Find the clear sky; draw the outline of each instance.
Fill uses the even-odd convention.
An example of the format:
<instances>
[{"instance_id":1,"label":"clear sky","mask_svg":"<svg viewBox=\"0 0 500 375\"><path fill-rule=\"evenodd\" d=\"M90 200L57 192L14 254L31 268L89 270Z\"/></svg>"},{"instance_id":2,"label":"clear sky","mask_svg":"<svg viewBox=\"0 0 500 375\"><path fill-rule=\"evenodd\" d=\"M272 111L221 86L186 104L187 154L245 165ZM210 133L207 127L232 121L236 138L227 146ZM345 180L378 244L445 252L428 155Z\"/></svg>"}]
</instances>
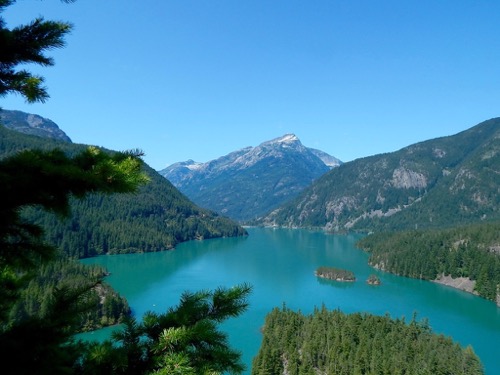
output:
<instances>
[{"instance_id":1,"label":"clear sky","mask_svg":"<svg viewBox=\"0 0 500 375\"><path fill-rule=\"evenodd\" d=\"M344 161L396 150L416 142L457 133L500 114L500 1L424 0L324 0L79 0L70 5L56 0L19 0L3 13L10 28L41 15L48 20L65 20L75 25L65 48L50 51L57 65L47 68L27 67L44 76L51 97L45 104L26 104L21 97L12 95L0 99L0 107L35 113L53 120L77 143L93 144L117 150L140 148L146 153L145 161L157 170L173 163L190 159L205 162L247 146L254 146L287 133L295 133L306 146L320 149Z\"/></svg>"}]
</instances>

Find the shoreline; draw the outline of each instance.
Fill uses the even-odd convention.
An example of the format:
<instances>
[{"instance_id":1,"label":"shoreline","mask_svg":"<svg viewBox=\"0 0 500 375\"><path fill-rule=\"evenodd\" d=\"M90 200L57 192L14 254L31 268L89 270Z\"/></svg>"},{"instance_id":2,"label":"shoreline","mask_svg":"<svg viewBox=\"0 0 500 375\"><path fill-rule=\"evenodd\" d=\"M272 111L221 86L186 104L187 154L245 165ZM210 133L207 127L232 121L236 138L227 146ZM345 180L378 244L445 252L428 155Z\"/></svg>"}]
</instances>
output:
<instances>
[{"instance_id":1,"label":"shoreline","mask_svg":"<svg viewBox=\"0 0 500 375\"><path fill-rule=\"evenodd\" d=\"M454 278L450 275L441 274L435 279L429 281L436 283L448 286L480 296L474 289L475 287L476 281L466 277L462 277Z\"/></svg>"},{"instance_id":2,"label":"shoreline","mask_svg":"<svg viewBox=\"0 0 500 375\"><path fill-rule=\"evenodd\" d=\"M435 283L452 287L472 294L481 297L475 290L476 281L466 277L462 277L454 278L450 275L441 274L435 279L430 281ZM492 301L500 308L500 294L497 294L496 301Z\"/></svg>"}]
</instances>

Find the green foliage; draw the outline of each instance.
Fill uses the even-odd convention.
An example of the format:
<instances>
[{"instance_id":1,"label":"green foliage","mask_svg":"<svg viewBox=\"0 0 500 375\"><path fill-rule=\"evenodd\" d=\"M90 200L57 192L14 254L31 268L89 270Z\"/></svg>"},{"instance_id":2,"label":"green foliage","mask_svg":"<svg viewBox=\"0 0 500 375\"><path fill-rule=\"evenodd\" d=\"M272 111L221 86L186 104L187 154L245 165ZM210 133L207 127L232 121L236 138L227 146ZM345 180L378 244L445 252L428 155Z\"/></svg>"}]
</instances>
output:
<instances>
[{"instance_id":1,"label":"green foliage","mask_svg":"<svg viewBox=\"0 0 500 375\"><path fill-rule=\"evenodd\" d=\"M23 138L0 127L0 244L0 360L4 374L116 374L167 373L171 368L188 370L192 373L207 373L229 371L236 373L243 371L238 354L228 347L225 335L217 331L217 324L229 317L239 315L247 307L245 299L251 288L247 286L192 295L187 294L178 309L184 312L180 316L175 309L164 315L148 315L147 325L139 324L132 319L126 321L126 330L115 338L121 345L75 342L73 338L79 327L99 317L106 322L129 311L120 298L104 292L103 271L56 258L56 248L44 242L43 224L48 210L63 218L70 213L71 200L80 201L91 193L103 203L103 194L120 193L135 193L139 186L155 178L149 170L145 172L138 152L122 153L106 152L95 147L75 147L64 144L60 149L33 137ZM27 70L15 71L16 65L29 63L52 65L53 61L43 54L45 50L63 46L63 36L71 29L68 24L37 19L29 25L8 30L4 19L0 17L0 97L14 92L23 95L27 101L44 101L48 96L41 77L32 75ZM194 206L178 194L179 207L173 199L164 202L141 200L143 206L131 206L123 211L132 218L131 227L147 213L150 218L156 214L163 220L165 211L175 211L182 227L171 231L175 236L162 244L164 248L180 240L211 235L226 222ZM177 334L175 340L168 341L168 335L153 335L159 330L168 333L171 327ZM0 0L0 12L12 4L14 0ZM229 224L231 233L242 231L239 227ZM69 254L80 256L80 248L73 252L68 245ZM122 225L116 231L127 231L127 225ZM144 250L144 243L134 248ZM56 236L64 238L64 230ZM135 197L129 196L129 204Z\"/></svg>"},{"instance_id":2,"label":"green foliage","mask_svg":"<svg viewBox=\"0 0 500 375\"><path fill-rule=\"evenodd\" d=\"M1 284L0 349L2 365L18 374L101 373L134 374L169 371L162 366L185 367L199 373L207 373L229 371L236 373L243 371L239 354L228 346L226 336L217 330L217 324L244 311L247 305L245 299L251 289L247 286L184 295L178 308L162 315L148 314L143 325L128 319L125 332L115 338L119 345L74 342L72 337L82 325L90 328L93 321L100 318L102 324L109 324L111 319L120 319L127 313L126 306L119 298L109 293L102 293L103 270L90 269L61 261L54 263L55 249L43 241L42 227L24 220L30 214L19 210L27 206L39 206L45 211L50 210L61 216L67 215L70 207L70 195L81 200L88 193L132 192L149 179L144 174L140 161L134 154L106 153L95 148L88 148L71 156L61 150L41 151L23 151L0 161L0 177L4 183L0 188L5 199L0 205L0 254ZM171 327L178 336L167 346L157 344L162 336L164 341ZM195 206L185 200L185 207L170 206L171 211L192 209L193 217L197 212ZM197 218L188 217L186 221L196 226L197 234L201 230ZM165 180L161 176L153 175L151 179ZM215 228L218 223L216 218L212 218ZM99 309L103 295L105 300Z\"/></svg>"},{"instance_id":3,"label":"green foliage","mask_svg":"<svg viewBox=\"0 0 500 375\"><path fill-rule=\"evenodd\" d=\"M50 303L57 291L65 288L69 290L76 290L83 285L91 286L85 297L86 305L90 308L78 318L77 327L79 331L93 330L106 326L121 323L125 317L130 315L130 310L127 301L102 280L107 274L103 268L96 266L88 266L61 256L57 260L40 264L25 287L20 292L19 297L10 312L9 317L10 322L20 323L24 320L33 317L45 320Z\"/></svg>"},{"instance_id":4,"label":"green foliage","mask_svg":"<svg viewBox=\"0 0 500 375\"><path fill-rule=\"evenodd\" d=\"M12 29L7 29L5 19L0 16L0 48L2 52L0 56L0 97L13 93L21 94L29 102L44 102L49 96L46 89L43 85L44 81L43 77L34 75L25 69L16 70L17 66L28 64L35 64L43 66L50 66L54 64L53 59L45 55L46 51L64 46L64 37L71 31L71 25L63 22L47 21L40 17L34 20L30 24L18 26ZM0 0L0 13L4 11L6 7L13 4L16 0Z\"/></svg>"},{"instance_id":5,"label":"green foliage","mask_svg":"<svg viewBox=\"0 0 500 375\"><path fill-rule=\"evenodd\" d=\"M378 233L367 236L360 240L357 245L370 253L370 264L399 275L429 280L434 280L441 275L449 275L453 277L465 277L476 281L475 291L484 298L495 301L500 290L500 222L464 226L445 230L419 230L389 233Z\"/></svg>"},{"instance_id":6,"label":"green foliage","mask_svg":"<svg viewBox=\"0 0 500 375\"><path fill-rule=\"evenodd\" d=\"M297 375L330 374L340 375L365 374L484 374L479 358L474 353L471 347L462 348L450 339L433 333L425 320L419 322L414 318L407 324L404 319L392 319L388 316L383 317L359 313L347 315L338 310L328 311L324 306L320 309L315 309L313 314L307 316L287 309L275 309L267 315L263 331L262 346L253 361L252 375L283 374Z\"/></svg>"},{"instance_id":7,"label":"green foliage","mask_svg":"<svg viewBox=\"0 0 500 375\"><path fill-rule=\"evenodd\" d=\"M167 181L150 168L143 164L141 172L147 176L149 183L139 188L137 192L117 195L106 195L101 193L89 194L83 199L70 198L71 216L63 220L56 215L51 215L39 208L31 207L24 209L22 217L28 222L35 223L44 228L47 242L54 244L72 257L81 258L98 255L137 252L159 251L171 248L177 244L186 240L246 235L246 231L230 220L207 210L202 209L193 204ZM17 154L20 150L37 149L49 151L56 147L68 155L76 155L88 146L84 146L26 135L0 127L0 156L6 157ZM111 166L103 164L101 168L103 172ZM28 190L32 187L28 181L24 190ZM125 161L131 155L124 154ZM122 168L127 167L124 162Z\"/></svg>"},{"instance_id":8,"label":"green foliage","mask_svg":"<svg viewBox=\"0 0 500 375\"><path fill-rule=\"evenodd\" d=\"M68 156L58 149L50 151L26 150L0 161L0 196L9 198L0 201L0 261L4 266L24 268L35 263L38 257L47 258L53 256L53 248L43 242L41 227L26 220L20 213L20 208L25 207L37 206L64 216L69 213L69 202L70 196L83 198L85 194L98 191L102 193L121 192L132 192L141 184L146 182L147 178L141 170L141 162L135 155L119 153L112 155L106 154L95 148L90 147L73 157Z\"/></svg>"},{"instance_id":9,"label":"green foliage","mask_svg":"<svg viewBox=\"0 0 500 375\"><path fill-rule=\"evenodd\" d=\"M245 311L248 305L246 299L252 289L247 285L242 285L227 289L220 288L214 291L202 291L194 293L184 293L178 306L169 309L166 313L160 314L150 312L145 314L141 324L132 318L126 321L124 329L113 334L111 341L89 344L89 350L85 351L81 359L80 368L82 374L193 374L240 373L245 369L240 360L240 354L229 347L226 334L218 330L217 325L229 318L238 316Z\"/></svg>"},{"instance_id":10,"label":"green foliage","mask_svg":"<svg viewBox=\"0 0 500 375\"><path fill-rule=\"evenodd\" d=\"M135 154L121 153L107 154L95 148L87 148L70 157L61 150L55 149L50 151L26 150L0 160L0 195L4 198L0 202L0 350L2 363L17 374L51 374L66 373L78 357L78 345L71 345L71 338L77 330L90 317L85 315L91 308L95 308L95 292L104 276L92 274L91 269L85 278L81 267L72 268L62 264L51 263L56 257L56 249L44 242L42 227L27 221L21 214L21 208L29 206L37 206L63 216L68 214L70 196L82 198L91 191L106 194L117 192L132 192L148 180L141 169L141 161ZM72 277L66 277L70 270L78 272ZM105 314L111 317L113 312Z\"/></svg>"}]
</instances>

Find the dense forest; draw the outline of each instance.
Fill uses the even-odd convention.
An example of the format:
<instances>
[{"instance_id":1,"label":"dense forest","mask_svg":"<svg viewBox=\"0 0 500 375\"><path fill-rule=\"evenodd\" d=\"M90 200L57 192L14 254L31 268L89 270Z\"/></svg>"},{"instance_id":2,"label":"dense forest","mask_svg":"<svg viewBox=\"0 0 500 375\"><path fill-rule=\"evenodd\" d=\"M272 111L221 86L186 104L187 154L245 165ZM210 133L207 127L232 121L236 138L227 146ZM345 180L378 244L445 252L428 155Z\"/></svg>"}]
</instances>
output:
<instances>
[{"instance_id":1,"label":"dense forest","mask_svg":"<svg viewBox=\"0 0 500 375\"><path fill-rule=\"evenodd\" d=\"M46 242L61 250L60 258L53 264L40 266L34 278L30 280L10 314L10 318L33 316L43 317L50 295L64 284L65 287L78 286L81 282L98 273L103 277L105 270L89 269L73 260L99 255L138 252L159 251L173 248L177 244L187 240L229 236L237 236L247 234L244 229L228 219L196 206L181 194L167 181L146 165L142 167L150 179L149 183L139 188L138 192L114 195L96 194L88 194L85 199L70 198L70 214L66 217L53 212L48 212L37 206L27 206L22 209L23 219L43 228ZM93 306L92 313L87 313L80 321L79 330L88 330L122 322L130 313L127 302L114 291L107 283L102 282L93 289L87 302ZM76 155L88 146L23 134L0 126L0 159L4 159L25 149L51 150L57 147L68 155Z\"/></svg>"},{"instance_id":2,"label":"dense forest","mask_svg":"<svg viewBox=\"0 0 500 375\"><path fill-rule=\"evenodd\" d=\"M48 314L54 293L58 290L68 289L68 290L80 288L84 285L92 285L93 287L86 297L85 304L89 309L79 316L80 320L78 324L80 331L94 330L106 326L122 323L126 317L130 316L131 311L126 300L122 297L107 284L100 281L107 274L106 270L98 266L88 266L67 258L66 256L60 256L55 261L45 264L40 264L34 276L20 292L20 297L10 312L9 320L14 324L30 317L42 319Z\"/></svg>"},{"instance_id":3,"label":"dense forest","mask_svg":"<svg viewBox=\"0 0 500 375\"><path fill-rule=\"evenodd\" d=\"M7 198L0 201L0 350L0 357L5 374L171 374L175 371L185 374L206 373L241 372L244 367L240 360L240 354L229 347L225 333L218 330L218 324L243 312L248 305L246 299L252 287L244 285L196 293L184 293L178 306L162 314L148 313L142 322L130 316L126 302L102 282L106 272L101 268L85 266L47 242L42 224L27 219L33 213L22 210L36 208L54 213L57 219L70 217L73 199L84 200L88 194L133 194L152 180L138 152L106 152L96 147L86 147L73 154L57 149L48 150L28 149L0 159L0 195ZM85 342L75 339L75 334L82 329L91 329L98 325L113 324L123 320L124 329L113 334L110 340L103 342Z\"/></svg>"},{"instance_id":4,"label":"dense forest","mask_svg":"<svg viewBox=\"0 0 500 375\"><path fill-rule=\"evenodd\" d=\"M434 280L443 275L449 275L454 278L465 277L475 281L475 291L481 296L490 300L500 302L500 222L471 225L443 230L421 230L387 233L376 233L365 237L358 242L358 246L370 253L370 264L383 270L404 276L429 280Z\"/></svg>"},{"instance_id":5,"label":"dense forest","mask_svg":"<svg viewBox=\"0 0 500 375\"><path fill-rule=\"evenodd\" d=\"M102 282L106 272L98 267L85 267L75 259L103 254L170 249L183 240L242 235L245 230L229 220L195 206L160 176L142 162L140 152L121 153L17 134L0 126L0 255L0 359L4 374L192 374L241 373L244 369L239 353L230 347L225 333L219 330L219 323L245 312L251 287L247 285L183 294L178 305L162 313L146 313L141 321L127 316L130 311L126 303ZM398 374L409 373L438 374L482 374L482 366L471 348L463 349L447 338L433 334L426 322L397 320L360 314L346 315L338 311L327 311L324 307L310 316L276 309L267 317L262 348L254 363L254 374L315 374L319 372L333 374ZM2 14L0 18L0 97L16 92L29 102L44 102L49 96L44 85L44 78L28 71L26 65L52 66L55 61L44 52L64 46L64 36L73 29L69 23L45 20L40 16L28 24L10 29ZM78 329L119 322L124 318L124 329L114 334L105 342L81 342L74 339ZM487 178L485 183L474 189L473 203L490 202L490 206L471 213L474 217L496 213L497 196L488 197L490 182ZM377 204L397 203L398 207L420 199L421 192L418 186L410 195L372 194ZM477 284L482 285L479 278L498 277L498 263L491 271L482 260ZM488 160L481 176L489 177L498 156L475 155L482 161ZM406 162L405 170L397 169L403 176L421 171ZM0 0L1 13L16 0ZM449 169L433 168L438 174L451 175ZM498 252L498 242L484 251ZM447 153L438 149L437 157L442 158ZM472 269L468 262L456 263ZM431 177L429 188L435 184ZM401 189L401 178L396 183Z\"/></svg>"},{"instance_id":6,"label":"dense forest","mask_svg":"<svg viewBox=\"0 0 500 375\"><path fill-rule=\"evenodd\" d=\"M71 217L63 219L34 207L24 208L24 215L26 219L43 227L46 233L47 241L62 249L68 255L75 258L82 258L104 254L157 251L173 248L178 243L194 239L245 235L246 231L234 222L211 211L203 209L193 204L165 179L145 164L144 169L151 181L134 193L114 195L91 194L83 200L71 199ZM24 149L50 150L57 147L69 155L74 155L88 146L58 141L22 134L0 126L0 159Z\"/></svg>"},{"instance_id":7,"label":"dense forest","mask_svg":"<svg viewBox=\"0 0 500 375\"><path fill-rule=\"evenodd\" d=\"M385 374L389 375L408 374L483 374L482 365L471 347L463 348L449 338L433 333L426 320L417 321L415 316L409 323L402 319L393 319L388 316L383 317L358 313L347 315L338 310L328 311L325 307L315 309L313 314L307 315L284 308L274 310L266 317L263 333L262 345L253 362L252 375L276 374L299 375L327 374L332 375Z\"/></svg>"}]
</instances>

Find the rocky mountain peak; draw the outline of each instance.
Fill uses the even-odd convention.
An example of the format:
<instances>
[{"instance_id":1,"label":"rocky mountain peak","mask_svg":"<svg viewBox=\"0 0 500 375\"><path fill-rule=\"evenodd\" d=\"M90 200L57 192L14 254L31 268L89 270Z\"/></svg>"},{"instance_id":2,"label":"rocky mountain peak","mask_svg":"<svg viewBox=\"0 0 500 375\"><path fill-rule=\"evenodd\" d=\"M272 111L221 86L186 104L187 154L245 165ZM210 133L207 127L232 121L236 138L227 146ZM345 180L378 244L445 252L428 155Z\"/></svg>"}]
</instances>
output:
<instances>
[{"instance_id":1,"label":"rocky mountain peak","mask_svg":"<svg viewBox=\"0 0 500 375\"><path fill-rule=\"evenodd\" d=\"M494 118L483 122L467 130L454 135L437 138L417 143L391 153L381 154L359 159L343 164L341 168L335 168L316 180L295 199L278 208L260 220L257 224L294 227L310 227L323 228L330 231L363 231L435 228L473 223L488 220L494 221L500 218L498 191L500 158L500 118Z\"/></svg>"},{"instance_id":2,"label":"rocky mountain peak","mask_svg":"<svg viewBox=\"0 0 500 375\"><path fill-rule=\"evenodd\" d=\"M286 144L301 143L298 137L294 134L286 134L282 136L263 143L263 145L282 144Z\"/></svg>"},{"instance_id":3,"label":"rocky mountain peak","mask_svg":"<svg viewBox=\"0 0 500 375\"><path fill-rule=\"evenodd\" d=\"M35 114L29 114L21 111L0 109L0 124L5 126L10 129L26 134L34 135L46 138L49 138L67 142L71 142L71 139L51 120Z\"/></svg>"},{"instance_id":4,"label":"rocky mountain peak","mask_svg":"<svg viewBox=\"0 0 500 375\"><path fill-rule=\"evenodd\" d=\"M341 162L337 159L323 152L305 147L296 135L290 133L262 143L255 147L247 147L230 153L217 159L204 163L198 163L191 161L176 163L158 172L196 203L204 207L212 209L237 220L243 220L255 217L282 202L286 199L297 194L315 179L333 167L338 166Z\"/></svg>"}]
</instances>

